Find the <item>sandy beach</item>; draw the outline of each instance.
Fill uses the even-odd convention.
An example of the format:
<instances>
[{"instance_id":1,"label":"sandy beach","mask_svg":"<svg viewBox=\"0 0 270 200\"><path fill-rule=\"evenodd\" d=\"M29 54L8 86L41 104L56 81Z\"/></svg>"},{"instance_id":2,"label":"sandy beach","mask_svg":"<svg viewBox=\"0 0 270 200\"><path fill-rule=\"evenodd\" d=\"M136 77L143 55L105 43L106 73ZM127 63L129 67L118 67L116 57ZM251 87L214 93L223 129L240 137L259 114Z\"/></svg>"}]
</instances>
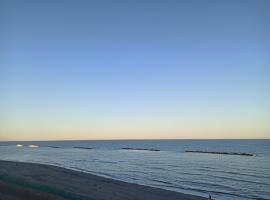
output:
<instances>
[{"instance_id":1,"label":"sandy beach","mask_svg":"<svg viewBox=\"0 0 270 200\"><path fill-rule=\"evenodd\" d=\"M61 200L65 199L76 200L145 200L149 199L162 200L204 200L205 198L156 188L109 179L86 173L71 170L54 166L28 163L5 161L0 161L0 199L10 200L27 199L48 199L48 200L52 199Z\"/></svg>"}]
</instances>

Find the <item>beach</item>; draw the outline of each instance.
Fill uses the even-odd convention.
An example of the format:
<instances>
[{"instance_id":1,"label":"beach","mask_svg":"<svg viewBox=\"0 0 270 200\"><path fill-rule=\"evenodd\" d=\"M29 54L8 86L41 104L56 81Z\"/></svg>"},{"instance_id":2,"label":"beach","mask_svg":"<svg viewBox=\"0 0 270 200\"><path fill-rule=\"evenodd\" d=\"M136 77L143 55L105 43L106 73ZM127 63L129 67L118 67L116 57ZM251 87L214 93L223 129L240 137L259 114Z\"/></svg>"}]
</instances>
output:
<instances>
[{"instance_id":1,"label":"beach","mask_svg":"<svg viewBox=\"0 0 270 200\"><path fill-rule=\"evenodd\" d=\"M175 192L162 189L125 182L102 177L90 174L50 165L39 164L7 161L0 161L0 199L10 200L27 199L53 199L60 200L64 199L77 200L143 200L149 199L162 200L168 199L173 200L203 200L207 198Z\"/></svg>"}]
</instances>

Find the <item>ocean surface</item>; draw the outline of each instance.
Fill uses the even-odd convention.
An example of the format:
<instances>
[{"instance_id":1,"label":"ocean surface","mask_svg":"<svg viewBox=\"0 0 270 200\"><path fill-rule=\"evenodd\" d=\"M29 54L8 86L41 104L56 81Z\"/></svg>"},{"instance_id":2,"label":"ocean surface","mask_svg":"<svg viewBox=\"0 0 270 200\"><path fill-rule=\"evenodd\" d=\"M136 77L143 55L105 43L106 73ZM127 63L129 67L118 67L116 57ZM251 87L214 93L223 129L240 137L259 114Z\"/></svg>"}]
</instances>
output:
<instances>
[{"instance_id":1,"label":"ocean surface","mask_svg":"<svg viewBox=\"0 0 270 200\"><path fill-rule=\"evenodd\" d=\"M165 189L175 191L208 197L209 193L216 199L224 200L261 199L270 199L270 140L116 140L112 141L50 141L42 142L38 141L34 142L0 142L0 160L7 160L50 164L94 174L106 177ZM223 155L215 154L186 153L185 150L221 151L230 152L252 153L256 156ZM120 148L151 148L158 149L161 151L124 150ZM38 148L33 148L27 147L31 144L38 145ZM79 149L74 147L90 147L94 149ZM22 144L27 146L17 147L16 144ZM61 147L59 148L53 148L48 146Z\"/></svg>"}]
</instances>

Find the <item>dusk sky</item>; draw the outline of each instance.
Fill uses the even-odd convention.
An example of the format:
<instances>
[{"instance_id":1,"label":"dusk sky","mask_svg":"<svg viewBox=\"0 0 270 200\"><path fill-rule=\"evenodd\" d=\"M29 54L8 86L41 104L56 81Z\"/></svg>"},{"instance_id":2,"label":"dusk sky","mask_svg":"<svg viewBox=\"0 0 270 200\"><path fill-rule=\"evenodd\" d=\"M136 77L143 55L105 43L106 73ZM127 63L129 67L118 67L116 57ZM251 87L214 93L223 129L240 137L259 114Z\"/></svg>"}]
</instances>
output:
<instances>
[{"instance_id":1,"label":"dusk sky","mask_svg":"<svg viewBox=\"0 0 270 200\"><path fill-rule=\"evenodd\" d=\"M76 1L49 0L45 1L16 1L0 0L0 140L108 139L163 139L176 138L183 139L192 138L270 138L270 1L264 0L243 1L235 0L201 1L197 0L159 1L155 0L91 1L82 0Z\"/></svg>"}]
</instances>

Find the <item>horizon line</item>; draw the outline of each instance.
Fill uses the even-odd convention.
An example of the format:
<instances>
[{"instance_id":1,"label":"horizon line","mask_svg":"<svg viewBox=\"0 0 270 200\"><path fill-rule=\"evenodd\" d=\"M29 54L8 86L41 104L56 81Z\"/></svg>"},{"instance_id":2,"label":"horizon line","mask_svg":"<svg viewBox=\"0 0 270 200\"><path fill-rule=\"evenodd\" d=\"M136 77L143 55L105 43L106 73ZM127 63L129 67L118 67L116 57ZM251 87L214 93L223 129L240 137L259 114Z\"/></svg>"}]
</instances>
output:
<instances>
[{"instance_id":1,"label":"horizon line","mask_svg":"<svg viewBox=\"0 0 270 200\"><path fill-rule=\"evenodd\" d=\"M151 139L147 138L149 139L71 139L49 140L0 140L0 142L42 142L59 141L126 141L151 140L270 140L270 138L181 138L171 138Z\"/></svg>"}]
</instances>

